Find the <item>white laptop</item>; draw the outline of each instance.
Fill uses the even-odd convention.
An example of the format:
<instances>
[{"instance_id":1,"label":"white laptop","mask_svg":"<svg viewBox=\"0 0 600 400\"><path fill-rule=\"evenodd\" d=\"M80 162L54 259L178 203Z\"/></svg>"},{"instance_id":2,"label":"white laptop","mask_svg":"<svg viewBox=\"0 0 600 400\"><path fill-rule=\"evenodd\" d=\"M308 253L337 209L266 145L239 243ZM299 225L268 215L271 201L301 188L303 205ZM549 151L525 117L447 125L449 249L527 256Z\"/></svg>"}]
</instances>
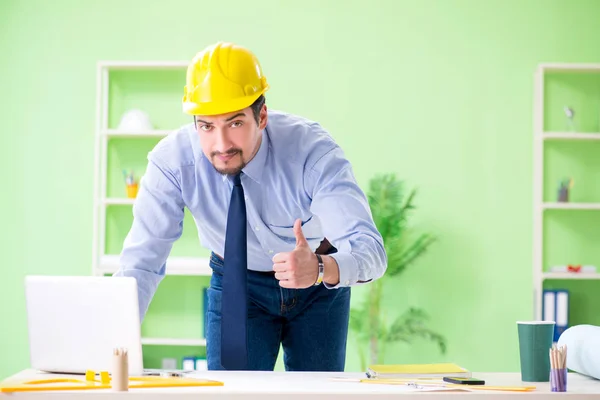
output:
<instances>
[{"instance_id":1,"label":"white laptop","mask_svg":"<svg viewBox=\"0 0 600 400\"><path fill-rule=\"evenodd\" d=\"M118 347L127 348L128 352L129 375L139 375L144 373L142 351L137 286L136 279L129 277L55 276L26 276L25 281L26 301L31 368L43 371L59 373L85 373L88 369L96 372L112 370L112 361L113 349Z\"/></svg>"}]
</instances>

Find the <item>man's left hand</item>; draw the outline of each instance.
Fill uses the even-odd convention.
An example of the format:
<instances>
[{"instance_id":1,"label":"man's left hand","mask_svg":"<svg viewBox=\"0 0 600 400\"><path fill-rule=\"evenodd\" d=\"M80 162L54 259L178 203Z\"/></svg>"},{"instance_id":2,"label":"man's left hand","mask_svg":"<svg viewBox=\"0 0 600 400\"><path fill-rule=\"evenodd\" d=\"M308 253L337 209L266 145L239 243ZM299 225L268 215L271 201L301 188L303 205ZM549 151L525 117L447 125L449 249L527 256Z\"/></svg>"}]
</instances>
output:
<instances>
[{"instance_id":1,"label":"man's left hand","mask_svg":"<svg viewBox=\"0 0 600 400\"><path fill-rule=\"evenodd\" d=\"M308 242L303 234L302 230L301 219L297 219L293 227L296 239L296 247L290 252L284 252L276 254L272 259L274 263L273 268L275 272L275 278L279 280L280 286L286 288L306 288L311 286L316 282L318 274L318 261L316 255L310 248Z\"/></svg>"}]
</instances>

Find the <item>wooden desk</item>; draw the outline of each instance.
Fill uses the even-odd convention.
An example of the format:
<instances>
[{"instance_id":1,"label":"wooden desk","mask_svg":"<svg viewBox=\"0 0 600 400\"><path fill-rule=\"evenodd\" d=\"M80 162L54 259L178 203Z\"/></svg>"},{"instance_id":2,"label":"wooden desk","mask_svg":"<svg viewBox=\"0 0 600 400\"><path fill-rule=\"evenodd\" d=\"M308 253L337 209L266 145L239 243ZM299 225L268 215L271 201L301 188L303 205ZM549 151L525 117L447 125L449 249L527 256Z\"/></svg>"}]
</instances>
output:
<instances>
[{"instance_id":1,"label":"wooden desk","mask_svg":"<svg viewBox=\"0 0 600 400\"><path fill-rule=\"evenodd\" d=\"M9 394L0 394L0 400L7 399L21 400L26 399L62 399L67 400L84 399L102 400L127 398L195 400L210 400L233 399L256 400L281 399L287 400L302 399L380 399L411 399L426 400L441 397L502 400L525 396L529 398L546 398L550 395L580 399L600 399L600 381L576 374L569 374L566 393L550 393L549 383L522 383L518 373L473 373L475 377L484 378L487 385L510 386L536 386L536 390L531 392L466 391L458 392L419 392L407 386L393 385L368 384L350 381L338 381L331 378L361 379L365 375L360 373L316 373L294 372L238 372L205 371L196 373L197 377L222 381L225 386L209 387L133 389L128 392L114 392L107 390L24 392ZM5 380L4 384L12 380L56 378L62 375L41 374L31 370L25 370Z\"/></svg>"}]
</instances>

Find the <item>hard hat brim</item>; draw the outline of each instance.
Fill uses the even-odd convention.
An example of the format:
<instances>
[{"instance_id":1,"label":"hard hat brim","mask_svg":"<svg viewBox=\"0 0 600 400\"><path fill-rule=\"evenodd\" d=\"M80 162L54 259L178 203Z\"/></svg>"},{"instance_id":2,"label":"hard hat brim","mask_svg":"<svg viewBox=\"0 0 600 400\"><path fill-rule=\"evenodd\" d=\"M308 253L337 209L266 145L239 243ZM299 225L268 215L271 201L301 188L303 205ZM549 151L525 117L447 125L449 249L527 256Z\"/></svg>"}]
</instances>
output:
<instances>
[{"instance_id":1,"label":"hard hat brim","mask_svg":"<svg viewBox=\"0 0 600 400\"><path fill-rule=\"evenodd\" d=\"M216 115L225 114L244 109L250 106L263 94L269 89L269 85L267 84L262 91L257 92L249 96L223 101L214 101L203 103L192 102L183 100L183 110L186 114L193 115Z\"/></svg>"}]
</instances>

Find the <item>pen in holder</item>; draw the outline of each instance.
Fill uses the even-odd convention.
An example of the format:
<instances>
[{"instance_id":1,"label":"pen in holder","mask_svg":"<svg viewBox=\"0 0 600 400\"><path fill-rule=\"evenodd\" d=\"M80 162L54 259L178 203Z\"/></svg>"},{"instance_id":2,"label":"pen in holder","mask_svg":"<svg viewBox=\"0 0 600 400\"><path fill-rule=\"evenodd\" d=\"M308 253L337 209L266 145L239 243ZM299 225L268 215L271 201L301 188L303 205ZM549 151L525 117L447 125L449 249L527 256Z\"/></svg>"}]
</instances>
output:
<instances>
[{"instance_id":1,"label":"pen in holder","mask_svg":"<svg viewBox=\"0 0 600 400\"><path fill-rule=\"evenodd\" d=\"M128 369L128 356L127 349L120 348L116 348L113 350L112 365L112 380L111 378L112 384L111 386L114 391L128 391L129 380Z\"/></svg>"},{"instance_id":2,"label":"pen in holder","mask_svg":"<svg viewBox=\"0 0 600 400\"><path fill-rule=\"evenodd\" d=\"M552 392L567 392L567 370L566 365L567 353L567 349L565 345L561 346L558 348L554 344L549 351L550 361L550 384Z\"/></svg>"}]
</instances>

